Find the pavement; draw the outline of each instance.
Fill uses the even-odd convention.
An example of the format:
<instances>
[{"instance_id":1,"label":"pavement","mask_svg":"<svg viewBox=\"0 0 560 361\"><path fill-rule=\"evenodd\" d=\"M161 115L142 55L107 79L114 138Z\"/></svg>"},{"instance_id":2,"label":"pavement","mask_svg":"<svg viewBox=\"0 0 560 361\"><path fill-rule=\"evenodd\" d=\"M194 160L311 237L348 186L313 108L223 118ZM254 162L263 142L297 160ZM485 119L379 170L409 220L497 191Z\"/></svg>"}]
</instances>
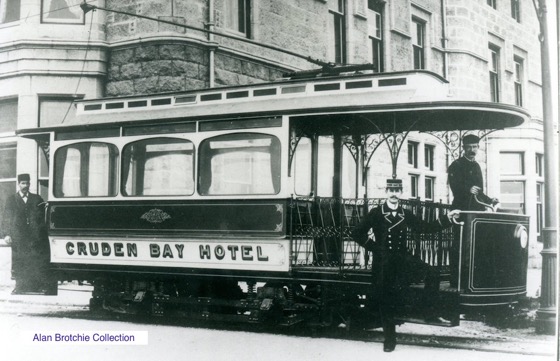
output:
<instances>
[{"instance_id":1,"label":"pavement","mask_svg":"<svg viewBox=\"0 0 560 361\"><path fill-rule=\"evenodd\" d=\"M507 327L502 326L494 326L481 321L463 318L457 327L442 327L419 324L406 323L397 328L399 344L421 345L428 347L463 349L497 352L507 354L535 355L550 356L550 360L557 360L558 337L553 335L540 335L535 332L534 321L536 314L536 309L527 309L524 322ZM43 306L51 311L53 308L83 310L88 309L92 290L92 285L79 285L75 282L67 282L59 285L58 296L27 295L11 295L14 283L10 276L10 249L6 247L0 247L0 313L19 313L22 307L40 310ZM540 277L540 270L528 270L528 297L535 301L539 291ZM371 330L371 340L375 342L381 342L382 335L380 330Z\"/></svg>"}]
</instances>

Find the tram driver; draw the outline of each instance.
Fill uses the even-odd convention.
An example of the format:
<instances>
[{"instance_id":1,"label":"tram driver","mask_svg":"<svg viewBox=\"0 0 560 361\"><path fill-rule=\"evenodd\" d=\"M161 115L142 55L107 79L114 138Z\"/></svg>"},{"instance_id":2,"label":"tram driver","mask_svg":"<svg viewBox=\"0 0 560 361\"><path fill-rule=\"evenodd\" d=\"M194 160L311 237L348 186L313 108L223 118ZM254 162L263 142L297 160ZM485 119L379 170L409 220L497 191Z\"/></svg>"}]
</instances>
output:
<instances>
[{"instance_id":1,"label":"tram driver","mask_svg":"<svg viewBox=\"0 0 560 361\"><path fill-rule=\"evenodd\" d=\"M499 202L497 198L489 198L483 191L483 181L481 168L475 159L479 149L479 144L480 138L475 135L469 134L462 138L462 145L464 153L462 157L454 161L448 168L448 182L453 194L452 208L467 211L485 211L486 205L491 206L498 204Z\"/></svg>"},{"instance_id":2,"label":"tram driver","mask_svg":"<svg viewBox=\"0 0 560 361\"><path fill-rule=\"evenodd\" d=\"M460 211L454 210L434 221L428 222L417 217L411 212L402 208L400 201L403 191L402 179L388 179L385 191L387 197L385 203L371 210L354 230L353 237L355 241L369 251L373 251L373 263L372 270L374 289L379 307L384 336L384 352L392 352L396 346L395 316L400 311L398 306L403 306L403 302L406 297L406 291L411 283L418 280L419 275L423 276L425 284L425 293L435 295L439 290L439 275L437 271L432 269L418 257L411 255L407 250L407 229L421 233L432 233L437 232L452 225L452 218L458 217ZM368 237L369 229L373 230L374 240Z\"/></svg>"}]
</instances>

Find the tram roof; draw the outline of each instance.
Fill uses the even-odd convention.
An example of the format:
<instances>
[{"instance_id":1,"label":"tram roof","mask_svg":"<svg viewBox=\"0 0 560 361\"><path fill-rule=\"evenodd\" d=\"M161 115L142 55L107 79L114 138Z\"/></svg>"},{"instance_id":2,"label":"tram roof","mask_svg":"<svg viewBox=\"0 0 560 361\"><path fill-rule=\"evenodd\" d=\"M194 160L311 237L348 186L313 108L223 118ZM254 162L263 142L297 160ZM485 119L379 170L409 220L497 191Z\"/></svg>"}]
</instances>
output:
<instances>
[{"instance_id":1,"label":"tram roof","mask_svg":"<svg viewBox=\"0 0 560 361\"><path fill-rule=\"evenodd\" d=\"M133 124L157 124L255 117L290 116L303 128L321 129L326 133L334 131L351 134L367 134L383 132L492 129L501 129L520 125L529 119L528 111L515 106L499 103L454 100L449 94L447 81L436 74L426 71L409 71L404 72L349 75L304 79L285 80L244 86L224 87L185 92L82 100L75 102L77 116L68 122L54 126L19 130L18 134L23 136L51 131L62 131L80 128L95 129L113 128Z\"/></svg>"}]
</instances>

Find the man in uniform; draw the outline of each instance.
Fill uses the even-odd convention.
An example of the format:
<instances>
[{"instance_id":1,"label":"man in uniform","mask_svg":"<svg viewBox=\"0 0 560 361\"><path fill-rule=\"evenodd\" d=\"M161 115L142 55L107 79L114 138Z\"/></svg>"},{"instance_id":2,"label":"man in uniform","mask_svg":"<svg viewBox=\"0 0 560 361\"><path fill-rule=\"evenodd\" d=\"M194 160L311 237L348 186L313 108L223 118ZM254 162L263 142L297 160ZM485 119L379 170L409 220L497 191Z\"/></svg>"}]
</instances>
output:
<instances>
[{"instance_id":1,"label":"man in uniform","mask_svg":"<svg viewBox=\"0 0 560 361\"><path fill-rule=\"evenodd\" d=\"M424 221L417 217L411 212L402 208L400 201L403 192L402 179L387 179L386 191L387 198L386 202L370 211L354 230L353 235L354 240L366 249L373 252L373 264L372 269L375 288L379 297L380 312L384 336L384 352L392 352L396 346L395 313L398 312L396 305L401 304L407 289L411 282L417 279L419 274L425 274L425 286L427 292L439 292L439 275L429 271L429 266L419 258L407 253L407 229L421 233L434 233L452 225L451 218L458 217L460 211L454 210L437 220L430 222ZM368 238L368 232L371 228L374 238Z\"/></svg>"},{"instance_id":2,"label":"man in uniform","mask_svg":"<svg viewBox=\"0 0 560 361\"><path fill-rule=\"evenodd\" d=\"M463 137L462 142L462 146L464 153L462 157L454 161L448 168L448 182L453 194L453 200L452 205L453 209L458 209L466 211L485 211L487 206L492 206L499 203L498 199L488 197L483 191L483 181L482 172L480 166L476 161L476 156L478 152L480 138L475 135L469 134ZM459 240L461 231L461 226L455 226L453 234L454 238L450 256L450 264L451 274L450 283L451 287L457 287L458 283Z\"/></svg>"},{"instance_id":3,"label":"man in uniform","mask_svg":"<svg viewBox=\"0 0 560 361\"><path fill-rule=\"evenodd\" d=\"M456 209L472 211L483 211L487 208L475 199L475 195L479 201L489 205L496 205L499 201L495 198L491 198L484 194L483 189L483 180L480 166L475 160L479 147L480 138L474 135L470 134L463 137L462 144L464 152L463 156L452 163L448 169L448 182L451 188L453 195L452 208Z\"/></svg>"},{"instance_id":4,"label":"man in uniform","mask_svg":"<svg viewBox=\"0 0 560 361\"><path fill-rule=\"evenodd\" d=\"M50 279L48 269L50 259L48 239L44 219L45 202L39 195L29 192L30 180L29 174L21 174L17 177L19 191L8 197L4 205L1 230L7 244L11 244L12 250L12 269L16 282L16 286L12 294L36 293L56 294L57 282Z\"/></svg>"}]
</instances>

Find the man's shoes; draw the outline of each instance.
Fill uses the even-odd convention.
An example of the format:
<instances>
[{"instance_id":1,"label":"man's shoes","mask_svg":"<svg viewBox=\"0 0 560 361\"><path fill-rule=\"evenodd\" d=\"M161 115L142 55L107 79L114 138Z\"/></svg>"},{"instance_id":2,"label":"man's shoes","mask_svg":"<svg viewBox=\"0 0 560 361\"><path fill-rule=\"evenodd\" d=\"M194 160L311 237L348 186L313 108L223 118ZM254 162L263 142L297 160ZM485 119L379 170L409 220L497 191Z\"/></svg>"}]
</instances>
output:
<instances>
[{"instance_id":1,"label":"man's shoes","mask_svg":"<svg viewBox=\"0 0 560 361\"><path fill-rule=\"evenodd\" d=\"M384 341L383 350L385 352L390 352L394 351L394 350L396 346L396 340L394 341Z\"/></svg>"}]
</instances>

